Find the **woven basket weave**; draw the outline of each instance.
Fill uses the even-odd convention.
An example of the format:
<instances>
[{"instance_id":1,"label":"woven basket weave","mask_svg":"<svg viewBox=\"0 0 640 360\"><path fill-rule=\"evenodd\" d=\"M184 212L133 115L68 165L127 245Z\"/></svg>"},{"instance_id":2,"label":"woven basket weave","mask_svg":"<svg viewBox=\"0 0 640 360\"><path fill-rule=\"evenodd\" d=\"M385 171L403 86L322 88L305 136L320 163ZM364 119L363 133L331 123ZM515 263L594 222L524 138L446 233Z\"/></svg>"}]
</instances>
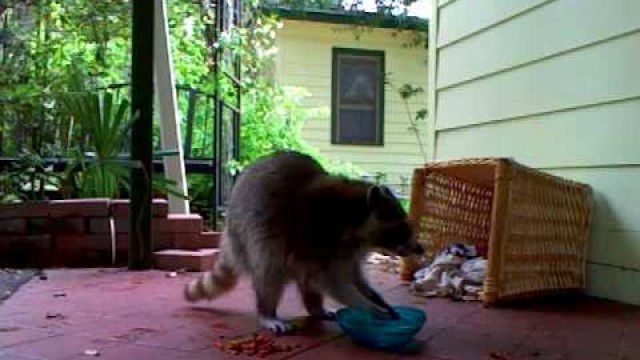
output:
<instances>
[{"instance_id":1,"label":"woven basket weave","mask_svg":"<svg viewBox=\"0 0 640 360\"><path fill-rule=\"evenodd\" d=\"M457 242L476 245L480 253L488 258L488 269L483 288L483 301L488 305L516 299L529 298L564 291L584 291L585 281L586 248L592 215L592 192L589 186L548 174L522 165L510 159L500 158L480 158L431 163L414 170L412 188L410 215L417 225L419 241L425 249L428 262L445 246Z\"/></svg>"}]
</instances>

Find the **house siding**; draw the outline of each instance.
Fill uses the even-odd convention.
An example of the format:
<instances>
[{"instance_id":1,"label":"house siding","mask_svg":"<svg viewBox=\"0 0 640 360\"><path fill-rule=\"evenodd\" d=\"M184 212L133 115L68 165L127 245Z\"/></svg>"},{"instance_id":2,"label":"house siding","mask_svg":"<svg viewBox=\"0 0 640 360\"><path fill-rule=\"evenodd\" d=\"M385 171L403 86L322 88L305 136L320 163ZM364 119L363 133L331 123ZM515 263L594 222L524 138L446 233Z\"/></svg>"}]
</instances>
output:
<instances>
[{"instance_id":1,"label":"house siding","mask_svg":"<svg viewBox=\"0 0 640 360\"><path fill-rule=\"evenodd\" d=\"M633 0L604 1L598 0L499 0L483 1L461 0L433 2L434 14L430 27L430 108L435 110L429 119L428 130L432 145L430 155L437 160L481 156L511 156L530 166L593 185L595 193L595 216L589 250L587 272L588 292L593 295L640 305L640 182L640 144L637 139L640 132L640 22L640 2Z\"/></svg>"},{"instance_id":2,"label":"house siding","mask_svg":"<svg viewBox=\"0 0 640 360\"><path fill-rule=\"evenodd\" d=\"M408 130L409 119L405 105L396 91L389 86L385 86L384 123L384 146L337 145L331 144L331 99L332 47L385 51L385 73L391 73L390 79L396 87L406 83L426 89L427 77L427 51L422 47L407 48L402 45L409 40L409 34L405 32L394 35L394 29L366 29L358 40L349 26L333 24L292 20L283 20L284 26L278 30L277 37L278 52L275 73L276 80L280 85L304 88L311 94L304 102L306 108L321 109L321 114L308 120L302 130L303 139L320 150L321 154L352 163L372 174L379 172L387 174L389 184L401 184L401 178L410 179L413 168L424 163L425 159L421 154L415 134ZM411 113L426 107L426 93L409 101ZM422 129L423 140L426 132Z\"/></svg>"}]
</instances>

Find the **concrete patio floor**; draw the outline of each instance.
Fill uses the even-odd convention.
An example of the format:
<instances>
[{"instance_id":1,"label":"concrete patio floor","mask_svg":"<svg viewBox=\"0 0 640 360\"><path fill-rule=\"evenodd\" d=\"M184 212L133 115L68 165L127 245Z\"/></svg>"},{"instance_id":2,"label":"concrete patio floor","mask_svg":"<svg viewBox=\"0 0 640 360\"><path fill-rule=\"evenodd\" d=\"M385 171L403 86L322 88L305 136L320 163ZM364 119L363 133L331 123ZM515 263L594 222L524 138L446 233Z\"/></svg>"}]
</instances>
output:
<instances>
[{"instance_id":1,"label":"concrete patio floor","mask_svg":"<svg viewBox=\"0 0 640 360\"><path fill-rule=\"evenodd\" d=\"M250 357L227 354L213 346L216 340L254 333L256 326L253 294L248 283L244 282L231 293L212 303L191 306L182 299L182 287L194 274L182 274L171 278L161 271L130 272L119 269L47 270L48 280L33 279L8 300L0 305L0 360L57 360L90 359L85 350L98 350L98 359L129 360L185 360L242 359ZM419 348L408 354L395 354L366 349L354 344L343 335L335 323L308 323L297 335L278 338L279 342L299 346L292 351L276 354L266 359L381 359L520 360L524 359L587 360L640 360L640 308L587 298L574 302L537 304L515 309L488 309L477 303L463 303L442 299L417 299L408 295L407 287L398 283L396 277L385 273L372 272L373 283L393 304L408 304L426 309L429 320L417 337ZM294 288L289 288L281 304L280 312L283 317L296 318L305 315Z\"/></svg>"}]
</instances>

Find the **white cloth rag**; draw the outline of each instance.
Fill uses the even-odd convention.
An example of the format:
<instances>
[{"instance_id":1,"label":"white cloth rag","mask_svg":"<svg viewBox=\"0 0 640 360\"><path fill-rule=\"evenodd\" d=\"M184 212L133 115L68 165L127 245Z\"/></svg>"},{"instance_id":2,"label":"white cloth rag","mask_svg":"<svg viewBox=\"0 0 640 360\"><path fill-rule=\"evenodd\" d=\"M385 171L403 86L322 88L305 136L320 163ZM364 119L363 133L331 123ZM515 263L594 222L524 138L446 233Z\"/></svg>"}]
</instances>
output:
<instances>
[{"instance_id":1,"label":"white cloth rag","mask_svg":"<svg viewBox=\"0 0 640 360\"><path fill-rule=\"evenodd\" d=\"M432 297L437 296L465 300L478 300L482 288L482 284L486 275L487 264L487 260L477 256L474 245L455 244L447 247L426 267L417 271L414 276L414 281L411 286L412 293L423 296Z\"/></svg>"}]
</instances>

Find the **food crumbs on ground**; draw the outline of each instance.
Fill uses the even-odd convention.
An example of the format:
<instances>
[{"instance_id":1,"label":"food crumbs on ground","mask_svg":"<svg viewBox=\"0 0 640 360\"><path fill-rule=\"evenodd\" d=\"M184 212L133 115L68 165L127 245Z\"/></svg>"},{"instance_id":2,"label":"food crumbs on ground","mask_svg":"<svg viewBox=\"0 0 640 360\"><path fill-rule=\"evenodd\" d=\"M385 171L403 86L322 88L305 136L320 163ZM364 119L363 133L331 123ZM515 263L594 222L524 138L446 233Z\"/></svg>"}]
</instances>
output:
<instances>
[{"instance_id":1,"label":"food crumbs on ground","mask_svg":"<svg viewBox=\"0 0 640 360\"><path fill-rule=\"evenodd\" d=\"M274 336L259 334L254 334L241 338L237 338L227 341L223 341L221 340L214 343L215 347L227 353L234 355L245 355L263 358L273 354L292 351L294 348L298 348L300 345L293 346L289 345L278 344Z\"/></svg>"},{"instance_id":2,"label":"food crumbs on ground","mask_svg":"<svg viewBox=\"0 0 640 360\"><path fill-rule=\"evenodd\" d=\"M225 330L230 329L230 327L227 323L221 322L217 322L219 323L215 323L211 326L215 329L220 329Z\"/></svg>"},{"instance_id":3,"label":"food crumbs on ground","mask_svg":"<svg viewBox=\"0 0 640 360\"><path fill-rule=\"evenodd\" d=\"M46 319L64 319L67 318L63 315L59 313L55 313L47 312L45 316Z\"/></svg>"},{"instance_id":4,"label":"food crumbs on ground","mask_svg":"<svg viewBox=\"0 0 640 360\"><path fill-rule=\"evenodd\" d=\"M100 352L97 350L91 349L87 349L89 350L85 350L84 353L87 356L93 356L95 357L100 356Z\"/></svg>"},{"instance_id":5,"label":"food crumbs on ground","mask_svg":"<svg viewBox=\"0 0 640 360\"><path fill-rule=\"evenodd\" d=\"M0 327L0 333L13 332L20 331L20 328L18 327Z\"/></svg>"},{"instance_id":6,"label":"food crumbs on ground","mask_svg":"<svg viewBox=\"0 0 640 360\"><path fill-rule=\"evenodd\" d=\"M495 360L512 360L512 357L505 353L493 351L494 352L490 352L489 355L490 359Z\"/></svg>"}]
</instances>

